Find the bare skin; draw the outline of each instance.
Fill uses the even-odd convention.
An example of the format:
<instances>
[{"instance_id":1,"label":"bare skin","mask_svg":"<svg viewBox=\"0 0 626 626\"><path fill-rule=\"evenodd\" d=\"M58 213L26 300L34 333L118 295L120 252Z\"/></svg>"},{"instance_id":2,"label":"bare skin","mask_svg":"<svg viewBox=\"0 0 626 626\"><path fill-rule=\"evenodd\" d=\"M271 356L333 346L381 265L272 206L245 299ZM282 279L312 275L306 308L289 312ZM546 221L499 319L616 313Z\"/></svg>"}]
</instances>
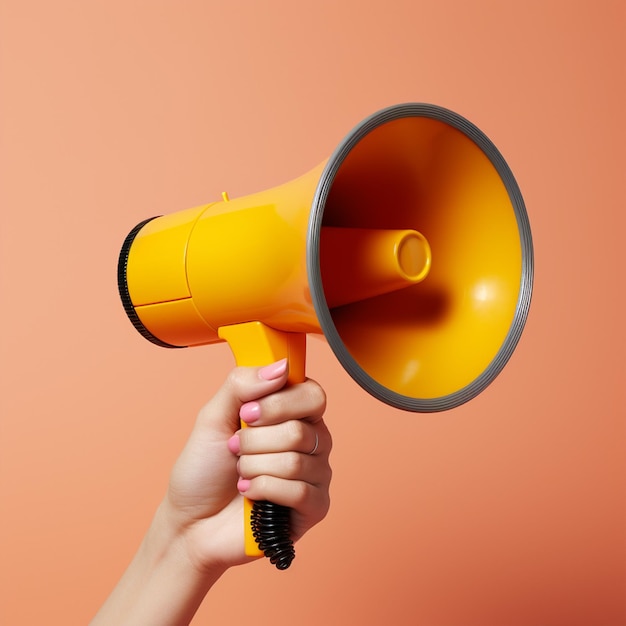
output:
<instances>
[{"instance_id":1,"label":"bare skin","mask_svg":"<svg viewBox=\"0 0 626 626\"><path fill-rule=\"evenodd\" d=\"M323 390L312 380L286 387L288 364L284 360L262 368L235 368L215 395L201 410L191 434L171 473L169 487L133 560L115 588L92 621L90 626L115 625L181 626L189 623L211 587L228 568L255 560L243 551L243 495L253 500L267 500L292 508L291 527L294 542L326 516L329 506L331 436L323 421L326 399ZM249 427L240 429L240 420L247 422Z\"/></svg>"}]
</instances>

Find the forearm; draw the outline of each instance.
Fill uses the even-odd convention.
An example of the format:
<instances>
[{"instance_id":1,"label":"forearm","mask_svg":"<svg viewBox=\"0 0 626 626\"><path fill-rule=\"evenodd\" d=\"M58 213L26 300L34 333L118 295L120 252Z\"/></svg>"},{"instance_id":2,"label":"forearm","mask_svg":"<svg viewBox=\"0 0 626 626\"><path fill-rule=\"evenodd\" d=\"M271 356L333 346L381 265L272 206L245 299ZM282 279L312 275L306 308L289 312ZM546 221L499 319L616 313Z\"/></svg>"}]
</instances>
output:
<instances>
[{"instance_id":1,"label":"forearm","mask_svg":"<svg viewBox=\"0 0 626 626\"><path fill-rule=\"evenodd\" d=\"M113 591L92 621L90 626L174 626L188 625L208 591L221 575L225 568L198 568L191 560L186 548L184 534L173 529L161 505L157 512L147 533L132 561Z\"/></svg>"}]
</instances>

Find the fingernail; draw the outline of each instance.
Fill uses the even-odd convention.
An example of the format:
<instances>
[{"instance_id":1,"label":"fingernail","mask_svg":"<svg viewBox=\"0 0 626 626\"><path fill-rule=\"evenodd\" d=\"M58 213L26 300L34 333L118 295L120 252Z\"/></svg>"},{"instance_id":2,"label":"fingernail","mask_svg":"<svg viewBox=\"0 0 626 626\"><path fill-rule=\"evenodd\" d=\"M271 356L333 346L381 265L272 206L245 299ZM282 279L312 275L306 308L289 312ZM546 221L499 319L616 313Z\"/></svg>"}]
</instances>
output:
<instances>
[{"instance_id":1,"label":"fingernail","mask_svg":"<svg viewBox=\"0 0 626 626\"><path fill-rule=\"evenodd\" d=\"M285 358L276 362L264 367L259 370L259 374L261 378L268 381L277 379L284 374L287 370L287 359Z\"/></svg>"},{"instance_id":2,"label":"fingernail","mask_svg":"<svg viewBox=\"0 0 626 626\"><path fill-rule=\"evenodd\" d=\"M251 481L247 479L241 478L240 477L237 484L237 488L239 492L243 493L247 491L249 489Z\"/></svg>"},{"instance_id":3,"label":"fingernail","mask_svg":"<svg viewBox=\"0 0 626 626\"><path fill-rule=\"evenodd\" d=\"M240 410L239 415L242 421L243 421L247 424L253 423L259 419L260 415L260 404L257 402L249 402L242 405Z\"/></svg>"},{"instance_id":4,"label":"fingernail","mask_svg":"<svg viewBox=\"0 0 626 626\"><path fill-rule=\"evenodd\" d=\"M240 450L240 442L239 438L237 434L235 434L228 440L227 445L229 450L234 454L239 454Z\"/></svg>"}]
</instances>

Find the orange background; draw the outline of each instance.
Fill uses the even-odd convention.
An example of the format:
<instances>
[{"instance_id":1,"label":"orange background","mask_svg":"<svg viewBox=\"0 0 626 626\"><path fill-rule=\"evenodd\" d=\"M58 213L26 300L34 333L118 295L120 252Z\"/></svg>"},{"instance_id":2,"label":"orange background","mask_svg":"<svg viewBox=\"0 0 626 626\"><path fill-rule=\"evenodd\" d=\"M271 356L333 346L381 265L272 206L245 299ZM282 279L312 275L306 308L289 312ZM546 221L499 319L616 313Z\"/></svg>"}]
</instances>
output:
<instances>
[{"instance_id":1,"label":"orange background","mask_svg":"<svg viewBox=\"0 0 626 626\"><path fill-rule=\"evenodd\" d=\"M226 345L178 351L161 350L142 340L130 326L118 301L115 276L118 250L125 235L140 219L216 200L224 189L235 197L291 180L324 160L352 127L382 106L408 101L430 102L451 108L477 124L503 152L524 194L533 230L536 255L536 285L529 323L511 362L494 384L470 404L440 415L412 415L381 405L352 383L323 341L309 340L308 374L322 383L330 397L327 419L334 435L332 509L329 517L300 543L293 567L283 574L264 562L232 570L215 586L193 623L462 626L614 626L626 624L624 233L626 4L621 0L498 2L494 1L322 1L4 0L0 6L1 240L1 347L0 624L84 625L109 592L134 551L165 488L169 471L198 411L234 363Z\"/></svg>"}]
</instances>

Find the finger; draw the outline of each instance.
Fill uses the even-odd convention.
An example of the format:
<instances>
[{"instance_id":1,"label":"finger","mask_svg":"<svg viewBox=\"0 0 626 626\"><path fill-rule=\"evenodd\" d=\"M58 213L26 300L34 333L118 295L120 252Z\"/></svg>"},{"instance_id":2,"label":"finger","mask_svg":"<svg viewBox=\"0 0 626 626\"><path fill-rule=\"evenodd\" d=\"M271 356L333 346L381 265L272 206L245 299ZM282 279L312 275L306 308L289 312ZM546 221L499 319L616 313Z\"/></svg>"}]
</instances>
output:
<instances>
[{"instance_id":1,"label":"finger","mask_svg":"<svg viewBox=\"0 0 626 626\"><path fill-rule=\"evenodd\" d=\"M284 386L287 380L288 372L288 362L283 359L272 364L262 367L237 367L232 369L222 385L207 404L200 410L198 422L202 426L210 425L215 426L219 424L232 432L239 420L239 410L242 405L260 398L265 395L276 392Z\"/></svg>"},{"instance_id":2,"label":"finger","mask_svg":"<svg viewBox=\"0 0 626 626\"><path fill-rule=\"evenodd\" d=\"M249 455L287 452L291 451L306 454L321 455L330 451L331 445L330 436L324 425L315 424L315 427L303 420L291 420L278 424L253 428L244 428L237 433L238 445L237 452L241 455Z\"/></svg>"},{"instance_id":3,"label":"finger","mask_svg":"<svg viewBox=\"0 0 626 626\"><path fill-rule=\"evenodd\" d=\"M222 388L226 393L235 397L240 404L256 399L278 390L286 383L288 374L288 359L282 359L274 363L261 367L237 367L231 370Z\"/></svg>"},{"instance_id":4,"label":"finger","mask_svg":"<svg viewBox=\"0 0 626 626\"><path fill-rule=\"evenodd\" d=\"M275 453L255 455L246 455L240 458L237 467L239 477L250 480L259 476L268 475L283 479L303 481L315 485L321 485L326 484L330 481L331 471L326 457L308 455L296 452L286 452L282 453Z\"/></svg>"},{"instance_id":5,"label":"finger","mask_svg":"<svg viewBox=\"0 0 626 626\"><path fill-rule=\"evenodd\" d=\"M327 485L318 486L305 481L287 480L273 476L264 475L249 479L239 479L238 488L244 495L252 500L266 500L296 510L301 516L313 516L317 519L322 519L328 510L329 499Z\"/></svg>"},{"instance_id":6,"label":"finger","mask_svg":"<svg viewBox=\"0 0 626 626\"><path fill-rule=\"evenodd\" d=\"M242 421L249 425L269 425L287 421L305 419L309 422L315 423L321 420L326 408L326 395L323 389L314 381L309 379L303 383L289 386L276 393L272 393L260 398L245 403L240 407L239 415Z\"/></svg>"}]
</instances>

